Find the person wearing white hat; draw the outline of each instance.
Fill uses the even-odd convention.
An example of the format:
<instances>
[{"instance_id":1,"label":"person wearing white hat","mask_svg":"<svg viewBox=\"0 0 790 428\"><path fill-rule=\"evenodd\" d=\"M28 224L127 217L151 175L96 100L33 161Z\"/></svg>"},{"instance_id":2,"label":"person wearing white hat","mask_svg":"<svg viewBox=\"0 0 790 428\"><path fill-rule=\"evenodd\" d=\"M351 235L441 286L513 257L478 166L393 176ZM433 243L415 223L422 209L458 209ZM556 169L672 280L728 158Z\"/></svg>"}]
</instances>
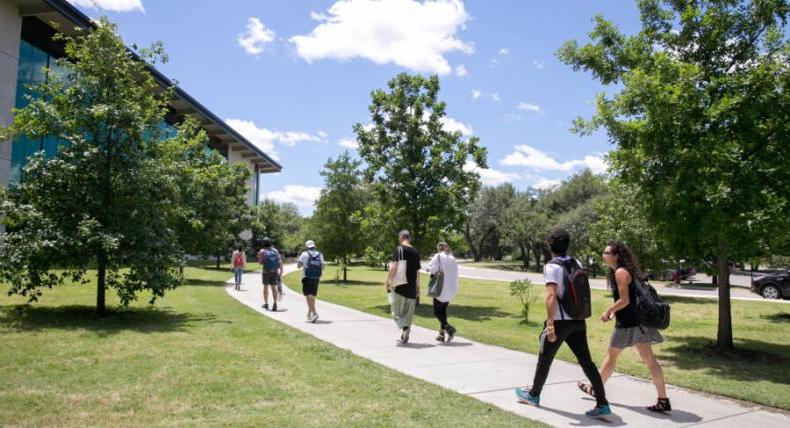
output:
<instances>
[{"instance_id":1,"label":"person wearing white hat","mask_svg":"<svg viewBox=\"0 0 790 428\"><path fill-rule=\"evenodd\" d=\"M316 248L314 241L308 240L305 244L306 250L300 256L297 262L297 268L303 268L302 283L302 290L308 306L307 321L315 323L319 317L315 308L315 301L318 291L319 281L325 264L323 256Z\"/></svg>"}]
</instances>

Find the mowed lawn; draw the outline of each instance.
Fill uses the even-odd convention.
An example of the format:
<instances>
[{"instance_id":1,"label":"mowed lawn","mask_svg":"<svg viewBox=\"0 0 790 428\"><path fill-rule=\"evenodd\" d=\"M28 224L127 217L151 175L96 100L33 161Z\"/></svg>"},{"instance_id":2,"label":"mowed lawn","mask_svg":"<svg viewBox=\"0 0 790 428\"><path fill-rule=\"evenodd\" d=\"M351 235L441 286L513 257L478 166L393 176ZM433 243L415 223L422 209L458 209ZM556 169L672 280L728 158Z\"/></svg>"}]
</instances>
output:
<instances>
[{"instance_id":1,"label":"mowed lawn","mask_svg":"<svg viewBox=\"0 0 790 428\"><path fill-rule=\"evenodd\" d=\"M665 342L655 348L669 383L784 409L790 409L790 323L790 306L770 301L758 302L732 301L732 308L736 350L728 353L717 352L711 345L715 341L717 320L717 300L666 296L665 300L672 305L672 325L664 332ZM538 296L530 312L531 321L528 325L521 321L519 300L509 294L508 284L503 282L462 279L460 294L449 308L450 323L458 328L458 335L482 342L533 353L539 350L538 338L545 315L542 285L538 286ZM328 267L319 292L319 298L385 317L390 316L383 285L385 271L355 266L349 270L349 284L335 282L335 267ZM598 365L603 360L614 323L603 323L596 318L612 300L611 293L593 290L593 318L588 321L588 333L592 354ZM618 372L649 379L649 374L634 350L627 350L619 361ZM433 318L431 300L423 292L423 298L414 321L418 325L438 330L438 322ZM566 361L575 361L568 347L562 347L557 357ZM285 282L292 287L297 285L298 274L290 274ZM520 379L526 386L533 379ZM423 276L423 291L428 277ZM398 333L393 326L393 338Z\"/></svg>"},{"instance_id":2,"label":"mowed lawn","mask_svg":"<svg viewBox=\"0 0 790 428\"><path fill-rule=\"evenodd\" d=\"M27 306L20 297L0 296L0 426L268 426L272 427L379 426L535 426L539 425L478 401L398 373L341 350L260 315L236 302L226 294L220 283L232 276L227 269L187 268L188 285L170 293L152 309L145 298L127 310L115 308L109 316L100 319L93 312L94 286L70 286L46 291L40 302Z\"/></svg>"}]
</instances>

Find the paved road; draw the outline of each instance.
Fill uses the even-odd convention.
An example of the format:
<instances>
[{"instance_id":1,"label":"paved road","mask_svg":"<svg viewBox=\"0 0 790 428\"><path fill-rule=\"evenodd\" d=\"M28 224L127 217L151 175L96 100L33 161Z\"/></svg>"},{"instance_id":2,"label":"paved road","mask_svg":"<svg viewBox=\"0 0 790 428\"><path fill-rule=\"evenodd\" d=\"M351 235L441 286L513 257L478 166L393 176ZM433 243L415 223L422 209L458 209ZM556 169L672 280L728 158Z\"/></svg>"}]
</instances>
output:
<instances>
[{"instance_id":1,"label":"paved road","mask_svg":"<svg viewBox=\"0 0 790 428\"><path fill-rule=\"evenodd\" d=\"M743 427L776 428L790 426L790 417L787 413L671 386L667 387L675 410L670 415L655 415L645 410L644 406L655 402L655 393L651 383L616 373L607 384L607 394L614 412L607 422L586 418L583 413L594 405L594 401L584 397L576 388L575 381L585 378L578 365L556 360L543 393L540 409L517 403L513 389L531 382L536 361L535 355L483 344L459 337L450 345L436 345L434 331L414 326L409 346L396 346L395 339L399 332L391 320L330 303L319 301L316 306L321 318L316 324L305 322L306 309L303 297L297 292L287 290L278 312L262 311L262 303L260 273L244 274L242 291L235 291L231 279L225 289L235 299L263 315L365 358L413 377L421 379L474 398L522 416L558 427L585 426L681 427L700 425L707 427ZM285 272L293 271L293 265L288 265Z\"/></svg>"},{"instance_id":2,"label":"paved road","mask_svg":"<svg viewBox=\"0 0 790 428\"><path fill-rule=\"evenodd\" d=\"M534 283L540 284L544 283L542 275L534 273L524 272L517 272L466 266L464 263L459 263L459 275L465 278L493 280L510 282L519 279L528 279ZM717 290L705 287L684 285L679 288L654 284L661 295L668 295L690 297L697 297L718 299ZM732 300L759 301L769 304L775 303L782 304L790 304L790 300L766 300L750 292L748 288L738 286L731 288ZM593 288L604 290L606 289L606 284L604 280L600 278L595 278L590 280ZM743 282L743 276L734 276L738 282Z\"/></svg>"}]
</instances>

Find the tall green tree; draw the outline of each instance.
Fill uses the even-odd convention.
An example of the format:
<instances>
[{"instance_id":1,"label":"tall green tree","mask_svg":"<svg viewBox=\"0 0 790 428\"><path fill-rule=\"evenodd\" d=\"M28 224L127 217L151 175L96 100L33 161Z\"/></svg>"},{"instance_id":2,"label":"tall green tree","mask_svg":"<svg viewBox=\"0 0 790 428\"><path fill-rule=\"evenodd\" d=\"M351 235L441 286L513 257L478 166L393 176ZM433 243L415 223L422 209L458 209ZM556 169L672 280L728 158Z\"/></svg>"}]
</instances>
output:
<instances>
[{"instance_id":1,"label":"tall green tree","mask_svg":"<svg viewBox=\"0 0 790 428\"><path fill-rule=\"evenodd\" d=\"M506 183L495 187L486 187L481 190L470 207L465 224L461 230L471 251L474 261L481 261L486 255L495 256L501 254L501 244L508 241L503 238L505 233L508 208L511 207L516 197L516 191L512 184ZM487 249L489 254L486 254Z\"/></svg>"},{"instance_id":2,"label":"tall green tree","mask_svg":"<svg viewBox=\"0 0 790 428\"><path fill-rule=\"evenodd\" d=\"M291 203L280 203L266 198L259 205L251 207L252 222L251 227L254 241L258 246L263 238L268 237L277 248L288 253L294 253L302 249L305 241L305 220L300 214L297 206Z\"/></svg>"},{"instance_id":3,"label":"tall green tree","mask_svg":"<svg viewBox=\"0 0 790 428\"><path fill-rule=\"evenodd\" d=\"M649 221L643 205L640 201L637 191L632 186L628 186L617 179L610 182L608 195L593 202L594 218L589 227L590 240L598 245L598 251L593 253L597 261L601 262L600 251L608 240L619 240L626 243L638 257L644 270L651 272L658 272L667 265L668 261L686 256L682 254L675 256L665 244L661 234L653 223Z\"/></svg>"},{"instance_id":4,"label":"tall green tree","mask_svg":"<svg viewBox=\"0 0 790 428\"><path fill-rule=\"evenodd\" d=\"M790 9L786 0L741 1L737 0L642 0L638 2L643 28L635 35L625 35L611 22L596 16L590 42L581 46L575 41L567 42L558 52L559 58L575 70L590 71L602 84L614 86L614 96L598 95L597 111L591 120L577 120L576 131L585 133L604 126L616 148L611 154L612 169L625 184L634 185L648 217L675 252L689 254L698 259L714 259L718 276L719 312L716 344L719 349L732 349L733 341L729 283L729 261L749 259L759 250L757 243L772 232L786 236L790 217L789 152L790 134L790 44L785 30Z\"/></svg>"},{"instance_id":5,"label":"tall green tree","mask_svg":"<svg viewBox=\"0 0 790 428\"><path fill-rule=\"evenodd\" d=\"M177 234L180 247L184 254L209 256L226 253L239 232L248 227L251 219L246 201L247 185L250 173L246 166L240 163L230 165L219 152L210 148L208 136L196 119L190 117L180 124L175 135L171 138L162 142L154 148L169 167L169 175L177 177L178 189L178 209L174 211L173 226Z\"/></svg>"},{"instance_id":6,"label":"tall green tree","mask_svg":"<svg viewBox=\"0 0 790 428\"><path fill-rule=\"evenodd\" d=\"M329 158L320 174L325 178L325 185L316 204L316 208L312 220L324 255L328 258L342 262L343 270L343 281L347 282L347 271L350 258L364 253L364 243L361 232L361 222L368 197L362 186L360 165L361 161L353 159L347 150L335 159Z\"/></svg>"},{"instance_id":7,"label":"tall green tree","mask_svg":"<svg viewBox=\"0 0 790 428\"><path fill-rule=\"evenodd\" d=\"M469 206L480 187L479 175L464 167L470 162L479 167L486 167L486 150L479 145L479 139L475 137L465 138L460 131L450 132L442 125L446 104L438 99L440 87L438 76L425 77L403 73L390 80L387 91L379 89L372 92L372 101L369 107L372 123L370 128L357 123L354 128L359 146L360 157L365 161L367 179L376 184L375 191L384 210L394 214L399 227L411 230L418 249L426 251L434 245L436 240L451 229L463 227L465 208Z\"/></svg>"},{"instance_id":8,"label":"tall green tree","mask_svg":"<svg viewBox=\"0 0 790 428\"><path fill-rule=\"evenodd\" d=\"M67 279L81 279L89 267L97 267L96 304L99 313L106 311L105 292L108 287L115 288L124 306L135 299L139 291L150 290L153 301L183 281L177 268L181 262L177 236L169 222L178 203L178 183L156 148L162 137L160 126L167 110L170 90L162 90L148 71L153 62L167 60L160 43L141 51L137 60L126 48L117 34L115 25L103 18L94 30L76 37L56 36L65 46L65 57L57 63L64 73L50 73L46 81L30 88L34 94L26 107L17 110L9 133L12 137L25 135L32 139L54 136L66 142L55 157L47 159L42 152L34 155L23 172L21 184L11 187L4 202L7 230L0 255L0 278L11 284L10 292L29 296L33 300L46 288L61 284Z\"/></svg>"},{"instance_id":9,"label":"tall green tree","mask_svg":"<svg viewBox=\"0 0 790 428\"><path fill-rule=\"evenodd\" d=\"M545 252L545 241L548 234L549 218L539 201L544 192L533 190L518 193L511 205L505 208L504 232L506 237L518 248L524 269L529 269L531 256L535 259L534 269L539 270L541 266L541 258Z\"/></svg>"}]
</instances>

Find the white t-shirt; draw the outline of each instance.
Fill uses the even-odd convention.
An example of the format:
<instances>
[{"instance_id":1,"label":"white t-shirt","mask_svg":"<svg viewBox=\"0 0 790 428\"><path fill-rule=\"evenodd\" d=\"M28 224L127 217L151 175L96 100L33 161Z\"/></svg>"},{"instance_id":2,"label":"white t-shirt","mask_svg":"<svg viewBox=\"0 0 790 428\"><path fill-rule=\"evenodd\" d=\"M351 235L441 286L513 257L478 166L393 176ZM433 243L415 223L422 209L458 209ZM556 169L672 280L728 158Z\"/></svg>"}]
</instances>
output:
<instances>
[{"instance_id":1,"label":"white t-shirt","mask_svg":"<svg viewBox=\"0 0 790 428\"><path fill-rule=\"evenodd\" d=\"M552 283L556 284L557 290L557 298L555 304L555 315L554 320L571 320L572 318L565 312L564 312L559 304L559 300L564 294L564 266L548 263L544 267L544 280L546 284ZM564 256L559 259L564 262L566 262L572 258L568 256Z\"/></svg>"},{"instance_id":2,"label":"white t-shirt","mask_svg":"<svg viewBox=\"0 0 790 428\"><path fill-rule=\"evenodd\" d=\"M457 294L459 289L458 270L457 263L454 256L444 253L440 253L435 255L434 255L429 264L428 269L431 274L434 274L441 270L443 271L444 278L441 295L436 299L443 302L450 302Z\"/></svg>"},{"instance_id":3,"label":"white t-shirt","mask_svg":"<svg viewBox=\"0 0 790 428\"><path fill-rule=\"evenodd\" d=\"M304 251L300 256L298 260L298 263L300 263L302 267L306 267L306 265L309 260L310 256L308 253L308 251ZM322 270L325 265L323 254L321 253L317 250L311 250L309 251L314 251L319 254L318 255L320 262L322 266ZM305 276L305 270L303 269L302 274L303 279Z\"/></svg>"}]
</instances>

